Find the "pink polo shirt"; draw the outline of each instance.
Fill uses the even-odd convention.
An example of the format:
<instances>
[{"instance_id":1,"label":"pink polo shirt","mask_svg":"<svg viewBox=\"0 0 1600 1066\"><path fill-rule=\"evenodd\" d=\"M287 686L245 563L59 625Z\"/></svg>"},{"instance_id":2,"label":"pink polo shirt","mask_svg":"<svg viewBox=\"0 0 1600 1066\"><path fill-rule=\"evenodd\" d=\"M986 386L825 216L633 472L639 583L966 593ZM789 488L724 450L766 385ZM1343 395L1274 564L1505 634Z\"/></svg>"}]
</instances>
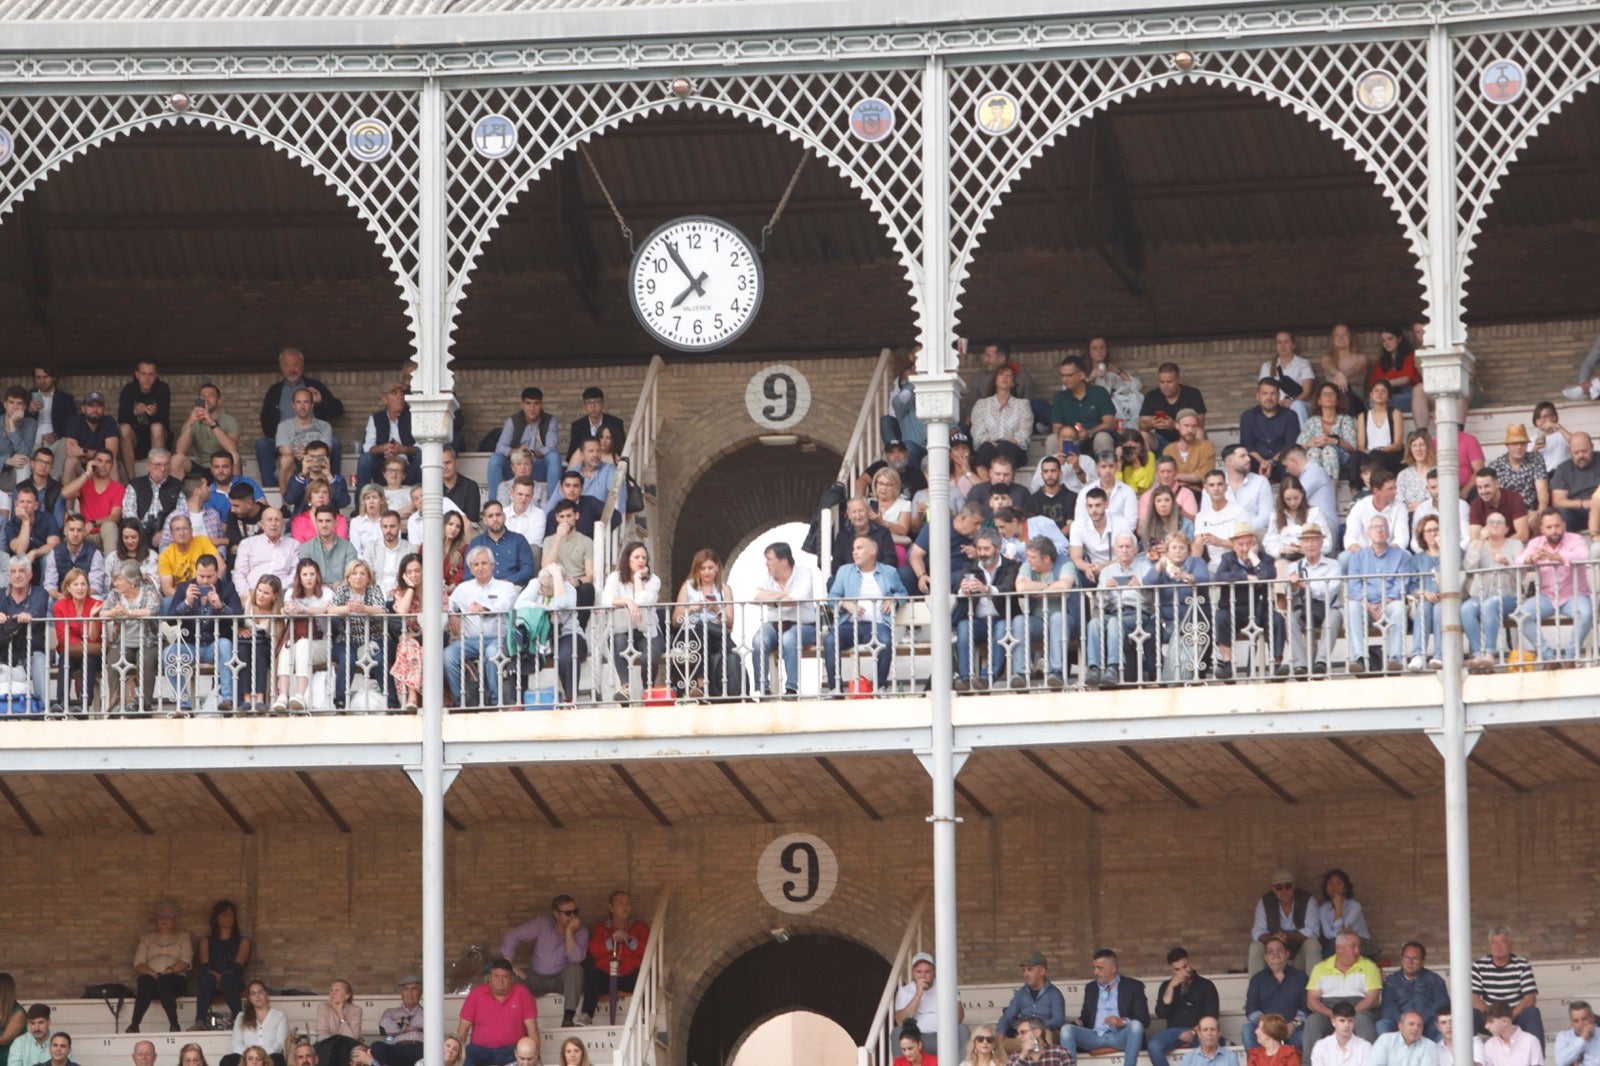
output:
<instances>
[{"instance_id":1,"label":"pink polo shirt","mask_svg":"<svg viewBox=\"0 0 1600 1066\"><path fill-rule=\"evenodd\" d=\"M503 1001L496 999L486 982L472 988L462 1006L460 1017L471 1024L470 1043L486 1047L503 1047L513 1045L528 1034L524 1022L537 1017L537 1003L524 984L513 984L510 992Z\"/></svg>"}]
</instances>

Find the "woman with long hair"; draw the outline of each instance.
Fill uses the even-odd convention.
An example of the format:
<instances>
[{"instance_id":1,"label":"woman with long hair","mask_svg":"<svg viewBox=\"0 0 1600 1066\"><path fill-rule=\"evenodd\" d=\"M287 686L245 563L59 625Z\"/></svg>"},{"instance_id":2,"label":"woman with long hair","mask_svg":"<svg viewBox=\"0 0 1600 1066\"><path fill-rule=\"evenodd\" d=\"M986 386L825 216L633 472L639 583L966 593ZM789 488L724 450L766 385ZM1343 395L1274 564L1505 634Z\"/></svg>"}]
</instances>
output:
<instances>
[{"instance_id":1,"label":"woman with long hair","mask_svg":"<svg viewBox=\"0 0 1600 1066\"><path fill-rule=\"evenodd\" d=\"M1346 323L1336 323L1330 332L1329 348L1322 358L1321 364L1327 383L1333 386L1343 402L1344 409L1355 414L1361 414L1366 409L1361 397L1370 368L1370 358L1356 348L1351 328Z\"/></svg>"},{"instance_id":2,"label":"woman with long hair","mask_svg":"<svg viewBox=\"0 0 1600 1066\"><path fill-rule=\"evenodd\" d=\"M1211 575L1202 553L1193 552L1191 537L1181 531L1171 533L1163 543L1164 555L1143 581L1155 588L1158 645L1162 680L1166 682L1198 683L1206 664L1206 654L1210 644L1211 619L1210 604L1204 585L1210 581Z\"/></svg>"},{"instance_id":3,"label":"woman with long hair","mask_svg":"<svg viewBox=\"0 0 1600 1066\"><path fill-rule=\"evenodd\" d=\"M347 692L358 675L369 685L372 681L371 671L388 661L384 648L386 628L383 618L387 612L387 604L369 565L364 560L354 559L345 566L344 580L333 589L327 613L339 620L337 637L332 646L331 667L334 674L334 706L343 710Z\"/></svg>"},{"instance_id":4,"label":"woman with long hair","mask_svg":"<svg viewBox=\"0 0 1600 1066\"><path fill-rule=\"evenodd\" d=\"M1327 957L1332 957L1338 933L1349 930L1361 938L1363 956L1373 957L1375 953L1363 907L1356 899L1353 882L1346 872L1338 868L1333 868L1324 873L1321 886L1323 901L1319 906L1322 925L1324 950Z\"/></svg>"},{"instance_id":5,"label":"woman with long hair","mask_svg":"<svg viewBox=\"0 0 1600 1066\"><path fill-rule=\"evenodd\" d=\"M1155 483L1157 457L1147 446L1142 433L1135 429L1128 429L1120 435L1117 452L1118 463L1117 480L1129 486L1137 494L1142 494L1150 489Z\"/></svg>"},{"instance_id":6,"label":"woman with long hair","mask_svg":"<svg viewBox=\"0 0 1600 1066\"><path fill-rule=\"evenodd\" d=\"M1403 467L1396 478L1396 496L1413 513L1421 503L1429 499L1426 482L1428 472L1434 469L1437 458L1433 439L1426 430L1418 429L1406 435L1402 461Z\"/></svg>"},{"instance_id":7,"label":"woman with long hair","mask_svg":"<svg viewBox=\"0 0 1600 1066\"><path fill-rule=\"evenodd\" d=\"M246 691L239 704L241 711L256 712L267 708L268 695L273 689L272 677L274 650L280 645L285 624L283 616L283 585L276 574L263 574L244 598L243 606L244 616L240 626L236 650L241 662L239 677L244 683Z\"/></svg>"},{"instance_id":8,"label":"woman with long hair","mask_svg":"<svg viewBox=\"0 0 1600 1066\"><path fill-rule=\"evenodd\" d=\"M102 606L101 601L91 596L88 574L74 566L60 581L61 595L51 610L57 620L55 654L57 677L56 705L65 712L73 709L72 687L75 679L79 685L79 695L75 705L78 710L88 712L96 701L96 687L102 651L101 625L96 619Z\"/></svg>"},{"instance_id":9,"label":"woman with long hair","mask_svg":"<svg viewBox=\"0 0 1600 1066\"><path fill-rule=\"evenodd\" d=\"M465 556L470 540L467 528L468 524L464 515L457 510L446 514L443 519L444 594L446 598L461 583L467 573Z\"/></svg>"},{"instance_id":10,"label":"woman with long hair","mask_svg":"<svg viewBox=\"0 0 1600 1066\"><path fill-rule=\"evenodd\" d=\"M563 1041L560 1050L560 1056L558 1066L593 1066L584 1043L578 1037L570 1036Z\"/></svg>"},{"instance_id":11,"label":"woman with long hair","mask_svg":"<svg viewBox=\"0 0 1600 1066\"><path fill-rule=\"evenodd\" d=\"M248 983L243 1007L234 1019L231 1052L220 1060L219 1066L266 1066L268 1057L272 1066L285 1066L283 1053L288 1035L287 1019L282 1011L270 1006L270 994L265 983L259 980L253 980ZM257 1051L265 1058L260 1063L252 1063L247 1056L250 1051Z\"/></svg>"},{"instance_id":12,"label":"woman with long hair","mask_svg":"<svg viewBox=\"0 0 1600 1066\"><path fill-rule=\"evenodd\" d=\"M1510 535L1511 527L1502 513L1492 512L1485 517L1482 537L1469 543L1463 565L1467 580L1461 611L1462 623L1470 657L1466 665L1473 672L1491 671L1499 660L1505 618L1518 608L1520 575L1515 565L1525 547L1522 541Z\"/></svg>"},{"instance_id":13,"label":"woman with long hair","mask_svg":"<svg viewBox=\"0 0 1600 1066\"><path fill-rule=\"evenodd\" d=\"M637 660L644 686L651 687L657 674L657 667L666 647L656 607L659 602L661 579L651 569L648 548L640 541L631 541L622 549L616 569L609 573L596 602L598 609L609 609L613 666L618 676L617 697L622 703L629 700L629 667L631 661Z\"/></svg>"},{"instance_id":14,"label":"woman with long hair","mask_svg":"<svg viewBox=\"0 0 1600 1066\"><path fill-rule=\"evenodd\" d=\"M1428 429L1430 424L1430 403L1421 374L1415 362L1415 353L1410 330L1404 327L1386 328L1379 331L1380 351L1369 372L1367 383L1369 394L1374 382L1382 380L1389 384L1391 392L1391 405L1397 410L1411 414L1417 429Z\"/></svg>"},{"instance_id":15,"label":"woman with long hair","mask_svg":"<svg viewBox=\"0 0 1600 1066\"><path fill-rule=\"evenodd\" d=\"M996 1026L989 1024L981 1024L974 1027L960 1066L1003 1066L1008 1061L1000 1046L1000 1038Z\"/></svg>"},{"instance_id":16,"label":"woman with long hair","mask_svg":"<svg viewBox=\"0 0 1600 1066\"><path fill-rule=\"evenodd\" d=\"M15 981L11 974L0 972L0 1066L4 1066L11 1045L22 1033L26 1027L26 1012L17 1000Z\"/></svg>"},{"instance_id":17,"label":"woman with long hair","mask_svg":"<svg viewBox=\"0 0 1600 1066\"><path fill-rule=\"evenodd\" d=\"M731 591L727 585L720 556L712 549L702 548L693 555L689 575L679 592L678 603L673 611L673 622L678 631L677 640L685 647L699 645L698 663L689 666L685 687L691 698L741 695L743 687L742 660L731 642L734 611Z\"/></svg>"},{"instance_id":18,"label":"woman with long hair","mask_svg":"<svg viewBox=\"0 0 1600 1066\"><path fill-rule=\"evenodd\" d=\"M1393 473L1397 473L1402 459L1403 425L1401 412L1390 405L1391 388L1387 380L1377 379L1368 386L1368 411L1358 422L1358 448L1360 452L1376 460Z\"/></svg>"},{"instance_id":19,"label":"woman with long hair","mask_svg":"<svg viewBox=\"0 0 1600 1066\"><path fill-rule=\"evenodd\" d=\"M159 587L158 572L158 554L152 546L148 534L140 523L131 519L125 519L119 524L117 549L112 561L135 561L149 582Z\"/></svg>"},{"instance_id":20,"label":"woman with long hair","mask_svg":"<svg viewBox=\"0 0 1600 1066\"><path fill-rule=\"evenodd\" d=\"M271 708L274 713L306 710L312 675L319 668L325 668L329 661L329 649L326 634L326 616L332 601L332 591L324 585L320 567L314 560L302 559L297 566L293 588L286 597L282 612L287 620L279 647L277 695Z\"/></svg>"},{"instance_id":21,"label":"woman with long hair","mask_svg":"<svg viewBox=\"0 0 1600 1066\"><path fill-rule=\"evenodd\" d=\"M179 1053L179 1066L209 1066L203 1049L199 1044L191 1043L183 1046Z\"/></svg>"},{"instance_id":22,"label":"woman with long hair","mask_svg":"<svg viewBox=\"0 0 1600 1066\"><path fill-rule=\"evenodd\" d=\"M382 541L381 516L387 508L382 488L375 483L369 483L361 488L358 515L349 522L349 540L358 557L364 556L369 546Z\"/></svg>"},{"instance_id":23,"label":"woman with long hair","mask_svg":"<svg viewBox=\"0 0 1600 1066\"><path fill-rule=\"evenodd\" d=\"M1422 518L1417 524L1414 540L1418 549L1411 557L1411 568L1416 575L1417 598L1411 658L1406 666L1410 671L1439 670L1442 665L1442 599L1439 580L1443 549L1439 535L1440 523L1437 515L1430 514Z\"/></svg>"},{"instance_id":24,"label":"woman with long hair","mask_svg":"<svg viewBox=\"0 0 1600 1066\"><path fill-rule=\"evenodd\" d=\"M1183 534L1187 538L1192 538L1194 529L1192 520L1187 517L1178 505L1175 493L1168 486L1158 485L1151 492L1148 511L1140 527L1139 538L1145 549L1142 569L1147 572L1159 564L1166 554L1168 538L1175 533Z\"/></svg>"},{"instance_id":25,"label":"woman with long hair","mask_svg":"<svg viewBox=\"0 0 1600 1066\"><path fill-rule=\"evenodd\" d=\"M1029 443L1034 423L1032 408L1027 400L1014 395L1015 373L1009 364L1002 364L994 373L991 380L992 394L976 400L971 411L971 435L975 445L973 460L975 466L987 468L997 455L1010 459L1014 467L1026 466Z\"/></svg>"},{"instance_id":26,"label":"woman with long hair","mask_svg":"<svg viewBox=\"0 0 1600 1066\"><path fill-rule=\"evenodd\" d=\"M1300 545L1301 532L1307 524L1317 524L1322 530L1328 544L1334 542L1336 530L1333 520L1308 504L1306 493L1301 482L1291 475L1286 475L1281 484L1272 519L1261 546L1280 563L1297 561L1303 554Z\"/></svg>"},{"instance_id":27,"label":"woman with long hair","mask_svg":"<svg viewBox=\"0 0 1600 1066\"><path fill-rule=\"evenodd\" d=\"M1319 464L1333 481L1348 477L1359 445L1357 421L1349 412L1347 394L1341 391L1331 382L1324 382L1314 389L1313 410L1301 428L1297 443L1306 449L1308 459Z\"/></svg>"},{"instance_id":28,"label":"woman with long hair","mask_svg":"<svg viewBox=\"0 0 1600 1066\"><path fill-rule=\"evenodd\" d=\"M215 903L210 913L208 934L200 939L198 947L198 982L194 1030L205 1029L204 1019L209 1015L214 998L220 992L233 1016L242 1011L243 971L250 958L252 943L250 938L242 934L238 924L237 908L231 900L223 899Z\"/></svg>"},{"instance_id":29,"label":"woman with long hair","mask_svg":"<svg viewBox=\"0 0 1600 1066\"><path fill-rule=\"evenodd\" d=\"M415 714L420 704L423 652L421 647L419 622L422 605L421 585L423 569L421 555L413 552L400 561L394 597L388 606L391 629L394 633L395 652L392 670L396 695L401 701L405 713Z\"/></svg>"}]
</instances>

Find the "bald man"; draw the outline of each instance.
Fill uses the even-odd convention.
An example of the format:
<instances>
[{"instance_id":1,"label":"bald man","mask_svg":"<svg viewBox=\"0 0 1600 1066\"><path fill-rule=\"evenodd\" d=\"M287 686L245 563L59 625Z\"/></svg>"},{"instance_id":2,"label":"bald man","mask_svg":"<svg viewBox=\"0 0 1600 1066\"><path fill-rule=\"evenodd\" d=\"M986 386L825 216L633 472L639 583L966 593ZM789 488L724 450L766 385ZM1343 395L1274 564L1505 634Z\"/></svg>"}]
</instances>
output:
<instances>
[{"instance_id":1,"label":"bald man","mask_svg":"<svg viewBox=\"0 0 1600 1066\"><path fill-rule=\"evenodd\" d=\"M135 1044L132 1053L132 1059L134 1066L154 1066L157 1056L154 1044L148 1040L141 1040Z\"/></svg>"},{"instance_id":2,"label":"bald man","mask_svg":"<svg viewBox=\"0 0 1600 1066\"><path fill-rule=\"evenodd\" d=\"M533 1037L524 1037L518 1041L515 1047L515 1066L539 1066L540 1058L540 1043L538 1039Z\"/></svg>"}]
</instances>

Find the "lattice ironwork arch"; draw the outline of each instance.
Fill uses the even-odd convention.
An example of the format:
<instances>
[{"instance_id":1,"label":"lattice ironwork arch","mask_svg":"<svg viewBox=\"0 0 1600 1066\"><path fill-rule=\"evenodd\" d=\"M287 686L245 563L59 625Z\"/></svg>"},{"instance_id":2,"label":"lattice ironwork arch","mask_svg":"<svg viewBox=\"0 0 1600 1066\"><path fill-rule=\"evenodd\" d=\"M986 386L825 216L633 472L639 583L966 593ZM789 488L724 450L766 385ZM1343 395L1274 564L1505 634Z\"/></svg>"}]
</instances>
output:
<instances>
[{"instance_id":1,"label":"lattice ironwork arch","mask_svg":"<svg viewBox=\"0 0 1600 1066\"><path fill-rule=\"evenodd\" d=\"M1454 57L1457 146L1458 232L1457 277L1451 281L1459 287L1465 304L1473 256L1494 196L1512 168L1544 128L1578 96L1600 85L1600 27L1593 23L1518 29L1457 38ZM1507 59L1519 65L1527 78L1517 98L1499 105L1480 90L1480 80L1492 63Z\"/></svg>"},{"instance_id":2,"label":"lattice ironwork arch","mask_svg":"<svg viewBox=\"0 0 1600 1066\"><path fill-rule=\"evenodd\" d=\"M337 143L356 114L379 116L397 138L404 135L403 120L415 129L415 107L404 93L377 94L391 106L352 106L346 116L326 112L321 120L303 121L296 130L295 117L306 119L319 104L338 99L352 105L364 94L337 93L324 97L275 94L224 94L195 96L183 112L172 109L166 98L149 96L0 98L0 118L14 138L15 163L0 173L0 221L50 176L95 149L145 131L187 125L239 136L281 153L322 179L354 212L374 238L393 275L413 336L417 333L418 311L415 155L397 145L384 160L374 162L381 179L364 186L356 179L366 173L358 162L347 158ZM277 128L263 116L278 116Z\"/></svg>"},{"instance_id":3,"label":"lattice ironwork arch","mask_svg":"<svg viewBox=\"0 0 1600 1066\"><path fill-rule=\"evenodd\" d=\"M675 97L661 79L592 84L478 87L447 93L446 126L452 138L447 155L449 220L446 311L451 331L476 265L492 235L521 196L557 162L586 142L629 123L681 109L694 108L742 119L785 136L810 149L857 191L883 228L901 262L919 322L923 312L919 289L921 232L921 96L918 72L905 70L846 71L743 75L697 81L687 99ZM858 142L848 132L848 114L854 102L868 97L885 100L898 114L894 137L878 144ZM500 158L486 158L471 147L474 126L480 119L498 114L518 127L517 145Z\"/></svg>"},{"instance_id":4,"label":"lattice ironwork arch","mask_svg":"<svg viewBox=\"0 0 1600 1066\"><path fill-rule=\"evenodd\" d=\"M1194 67L1181 70L1169 54L1062 60L1019 65L951 68L951 125L958 170L953 167L950 226L952 240L951 313L955 317L980 239L1010 189L1044 152L1085 120L1141 95L1184 84L1220 86L1273 101L1329 134L1366 169L1390 205L1416 260L1418 273L1430 304L1434 290L1428 259L1427 222L1426 60L1421 40L1346 42L1264 52L1226 51L1194 53ZM978 102L995 90L1009 92L1021 105L1023 129L998 137L978 127ZM1368 69L1393 73L1402 91L1392 108L1380 114L1366 111L1355 102L1354 79ZM1349 74L1348 84L1329 71Z\"/></svg>"}]
</instances>

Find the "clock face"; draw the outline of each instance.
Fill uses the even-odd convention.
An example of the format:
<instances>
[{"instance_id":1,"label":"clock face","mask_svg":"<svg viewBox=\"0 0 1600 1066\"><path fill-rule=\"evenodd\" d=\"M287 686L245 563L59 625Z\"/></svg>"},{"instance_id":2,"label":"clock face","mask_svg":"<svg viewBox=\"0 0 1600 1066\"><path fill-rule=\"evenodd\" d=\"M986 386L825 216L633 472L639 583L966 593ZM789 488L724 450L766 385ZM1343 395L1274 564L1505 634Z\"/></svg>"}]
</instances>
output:
<instances>
[{"instance_id":1,"label":"clock face","mask_svg":"<svg viewBox=\"0 0 1600 1066\"><path fill-rule=\"evenodd\" d=\"M686 216L668 222L652 233L636 251L630 275L630 299L636 315L645 328L664 344L683 351L712 351L729 343L748 329L760 306L763 290L762 264L750 240L725 222L706 216Z\"/></svg>"}]
</instances>

